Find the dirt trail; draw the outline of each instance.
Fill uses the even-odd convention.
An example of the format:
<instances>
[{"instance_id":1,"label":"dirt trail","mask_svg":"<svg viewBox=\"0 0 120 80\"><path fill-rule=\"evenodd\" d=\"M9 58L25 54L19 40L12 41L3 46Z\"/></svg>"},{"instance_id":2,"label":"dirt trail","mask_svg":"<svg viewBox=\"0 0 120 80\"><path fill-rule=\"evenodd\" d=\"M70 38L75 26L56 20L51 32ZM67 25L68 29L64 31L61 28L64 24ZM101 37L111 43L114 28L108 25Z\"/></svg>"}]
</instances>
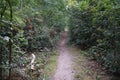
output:
<instances>
[{"instance_id":1,"label":"dirt trail","mask_svg":"<svg viewBox=\"0 0 120 80\"><path fill-rule=\"evenodd\" d=\"M99 64L94 61L90 60L87 56L83 55L86 53L78 49L73 47L69 47L69 49L66 45L67 39L67 32L65 32L61 34L62 36L62 38L58 45L60 46L58 46L59 52L59 56L57 62L57 70L56 70L52 80L112 80L112 79L108 74L107 75L104 69L102 69L102 68ZM117 79L113 79L114 80L119 80Z\"/></svg>"},{"instance_id":2,"label":"dirt trail","mask_svg":"<svg viewBox=\"0 0 120 80\"><path fill-rule=\"evenodd\" d=\"M69 51L67 47L66 47L67 33L66 32L62 34L62 39L59 43L59 54L60 52L58 60L57 69L54 76L54 80L73 80L74 76L74 72L72 66L73 65L72 56Z\"/></svg>"}]
</instances>

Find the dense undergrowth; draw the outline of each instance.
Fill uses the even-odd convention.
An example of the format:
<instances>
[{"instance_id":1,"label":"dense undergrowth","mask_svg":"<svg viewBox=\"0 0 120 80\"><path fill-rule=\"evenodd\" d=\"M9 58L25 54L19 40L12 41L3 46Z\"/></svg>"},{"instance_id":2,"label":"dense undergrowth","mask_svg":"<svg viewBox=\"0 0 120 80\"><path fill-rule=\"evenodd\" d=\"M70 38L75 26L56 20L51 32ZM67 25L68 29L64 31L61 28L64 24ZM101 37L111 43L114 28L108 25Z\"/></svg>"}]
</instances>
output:
<instances>
[{"instance_id":1,"label":"dense undergrowth","mask_svg":"<svg viewBox=\"0 0 120 80\"><path fill-rule=\"evenodd\" d=\"M120 12L120 1L118 0L96 0L98 1L92 0L79 0L75 2L73 6L72 4L69 9L70 15L69 23L70 29L70 43L76 46L79 46L81 49L86 50L87 50L89 56L97 61L107 69L111 72L114 73L120 73L120 49L119 51L120 43L120 16L119 18Z\"/></svg>"},{"instance_id":2,"label":"dense undergrowth","mask_svg":"<svg viewBox=\"0 0 120 80\"><path fill-rule=\"evenodd\" d=\"M49 0L51 1L43 0L0 0L0 74L0 79L4 80L8 78L10 80L14 77L13 74L17 74L16 71L20 74L22 73L20 67L27 67L26 63L27 64L32 60L30 59L29 59L25 56L29 53L35 53L36 56L40 58L40 62L42 59L42 65L44 65L47 63L43 63L47 61L48 57L45 57L52 55L49 53L53 53L53 51L56 47L60 37L60 33L64 28L64 27L66 24L66 20L67 20L65 16L66 15L65 10L65 4L60 0ZM41 79L45 77L45 76L46 75L42 76ZM18 75L14 75L16 76L20 77ZM30 68L26 68L26 70L28 69ZM40 73L38 74L41 76ZM42 69L41 67L40 71ZM29 77L28 80L30 80ZM29 71L28 74L30 73Z\"/></svg>"},{"instance_id":3,"label":"dense undergrowth","mask_svg":"<svg viewBox=\"0 0 120 80\"><path fill-rule=\"evenodd\" d=\"M41 55L39 57L44 60L44 56L48 55L50 56L51 55L46 53L51 52L56 48L56 47L59 40L61 31L63 31L65 27L69 28L69 42L74 45L80 47L80 48L88 51L89 56L96 60L113 73L120 73L120 57L120 48L119 50L120 44L120 1L118 0L64 0L0 0L0 74L0 79L2 79L11 78L14 70L13 67L17 67L18 68L22 65L23 67L23 64L27 64L29 62L23 61L26 60L21 58L24 58L27 54L28 53L37 53L37 55ZM41 53L45 53L43 55L43 57Z\"/></svg>"}]
</instances>

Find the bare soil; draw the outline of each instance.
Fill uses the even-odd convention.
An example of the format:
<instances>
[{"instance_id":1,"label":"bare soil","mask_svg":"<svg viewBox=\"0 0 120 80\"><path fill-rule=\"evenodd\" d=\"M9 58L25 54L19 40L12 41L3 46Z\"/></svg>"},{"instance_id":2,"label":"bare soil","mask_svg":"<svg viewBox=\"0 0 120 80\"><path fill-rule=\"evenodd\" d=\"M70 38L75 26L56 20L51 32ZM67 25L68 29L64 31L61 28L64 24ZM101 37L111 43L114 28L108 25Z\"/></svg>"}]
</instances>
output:
<instances>
[{"instance_id":1,"label":"bare soil","mask_svg":"<svg viewBox=\"0 0 120 80\"><path fill-rule=\"evenodd\" d=\"M59 54L57 62L57 68L54 75L52 80L120 80L118 79L112 79L111 76L106 73L105 69L104 69L96 62L89 59L89 57L88 57L83 54L84 52L78 49L72 47L71 49L69 46L69 49L66 45L67 39L67 32L65 32L61 34L62 38L60 42L58 44Z\"/></svg>"},{"instance_id":2,"label":"bare soil","mask_svg":"<svg viewBox=\"0 0 120 80\"><path fill-rule=\"evenodd\" d=\"M59 43L59 48L58 46L59 51L59 55L57 63L57 69L55 73L54 78L53 80L73 80L74 76L73 66L71 65L73 65L72 56L69 51L67 47L66 48L67 34L66 32L62 34L60 35L62 35L62 39Z\"/></svg>"}]
</instances>

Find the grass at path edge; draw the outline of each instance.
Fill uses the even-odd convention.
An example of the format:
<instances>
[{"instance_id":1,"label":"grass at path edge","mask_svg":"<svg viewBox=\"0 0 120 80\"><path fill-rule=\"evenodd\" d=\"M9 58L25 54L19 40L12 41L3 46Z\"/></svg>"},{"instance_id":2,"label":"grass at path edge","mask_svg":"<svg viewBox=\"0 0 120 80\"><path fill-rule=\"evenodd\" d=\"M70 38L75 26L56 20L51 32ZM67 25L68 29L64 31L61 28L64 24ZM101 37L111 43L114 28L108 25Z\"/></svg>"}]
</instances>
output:
<instances>
[{"instance_id":1,"label":"grass at path edge","mask_svg":"<svg viewBox=\"0 0 120 80\"><path fill-rule=\"evenodd\" d=\"M57 67L57 61L59 54L58 56L58 51L56 51L58 50L54 51L52 55L50 57L46 66L45 67L45 74L47 77L47 79L45 80L52 80L52 78L54 74Z\"/></svg>"}]
</instances>

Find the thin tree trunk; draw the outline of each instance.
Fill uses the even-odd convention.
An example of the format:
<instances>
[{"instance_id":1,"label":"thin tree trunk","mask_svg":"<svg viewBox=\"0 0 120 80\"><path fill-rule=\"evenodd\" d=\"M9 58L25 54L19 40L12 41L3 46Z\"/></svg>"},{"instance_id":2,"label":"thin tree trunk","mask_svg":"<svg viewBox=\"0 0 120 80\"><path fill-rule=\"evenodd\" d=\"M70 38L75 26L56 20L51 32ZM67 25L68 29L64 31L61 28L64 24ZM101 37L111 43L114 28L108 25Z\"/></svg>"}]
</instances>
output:
<instances>
[{"instance_id":1,"label":"thin tree trunk","mask_svg":"<svg viewBox=\"0 0 120 80\"><path fill-rule=\"evenodd\" d=\"M10 66L9 71L9 80L11 80L11 68L12 56L11 58L12 52L12 43L10 38L9 40L9 68Z\"/></svg>"},{"instance_id":2,"label":"thin tree trunk","mask_svg":"<svg viewBox=\"0 0 120 80\"><path fill-rule=\"evenodd\" d=\"M10 66L9 71L9 80L11 80L11 68L12 56L11 58L12 52L12 44L11 39L12 35L9 35L10 39L9 40L9 68ZM12 23L13 15L12 7L11 0L7 0L8 3L10 8L10 22ZM11 25L10 23L10 27L12 27L12 24Z\"/></svg>"},{"instance_id":3,"label":"thin tree trunk","mask_svg":"<svg viewBox=\"0 0 120 80\"><path fill-rule=\"evenodd\" d=\"M1 15L1 21L4 14L6 9L6 4L2 10Z\"/></svg>"},{"instance_id":4,"label":"thin tree trunk","mask_svg":"<svg viewBox=\"0 0 120 80\"><path fill-rule=\"evenodd\" d=\"M7 0L10 8L10 22L12 22L13 14L12 6L11 1L12 0ZM10 26L11 27L12 27L11 23Z\"/></svg>"},{"instance_id":5,"label":"thin tree trunk","mask_svg":"<svg viewBox=\"0 0 120 80\"><path fill-rule=\"evenodd\" d=\"M22 11L23 7L23 2L24 1L20 0L20 8Z\"/></svg>"},{"instance_id":6,"label":"thin tree trunk","mask_svg":"<svg viewBox=\"0 0 120 80\"><path fill-rule=\"evenodd\" d=\"M2 61L2 46L0 46L0 80L2 80L2 68L3 70Z\"/></svg>"}]
</instances>

